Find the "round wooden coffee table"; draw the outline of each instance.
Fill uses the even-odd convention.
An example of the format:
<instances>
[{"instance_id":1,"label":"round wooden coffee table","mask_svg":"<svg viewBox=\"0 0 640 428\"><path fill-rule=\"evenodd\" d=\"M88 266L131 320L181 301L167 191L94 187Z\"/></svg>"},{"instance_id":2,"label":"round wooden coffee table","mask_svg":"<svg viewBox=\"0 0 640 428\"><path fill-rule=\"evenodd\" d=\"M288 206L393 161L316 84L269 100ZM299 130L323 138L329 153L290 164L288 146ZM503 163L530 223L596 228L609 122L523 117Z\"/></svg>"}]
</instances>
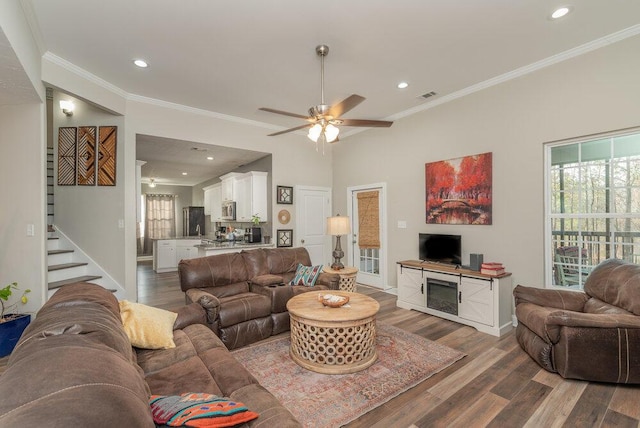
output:
<instances>
[{"instance_id":1,"label":"round wooden coffee table","mask_svg":"<svg viewBox=\"0 0 640 428\"><path fill-rule=\"evenodd\" d=\"M291 324L291 341L290 356L300 366L313 371L326 374L345 374L360 371L372 365L377 358L376 347L376 326L375 317L379 309L379 303L374 299L362 294L336 290L323 290L318 292L312 291L300 294L290 299L287 304ZM318 294L331 294L348 296L350 300L347 305L337 308L325 307L318 299Z\"/></svg>"}]
</instances>

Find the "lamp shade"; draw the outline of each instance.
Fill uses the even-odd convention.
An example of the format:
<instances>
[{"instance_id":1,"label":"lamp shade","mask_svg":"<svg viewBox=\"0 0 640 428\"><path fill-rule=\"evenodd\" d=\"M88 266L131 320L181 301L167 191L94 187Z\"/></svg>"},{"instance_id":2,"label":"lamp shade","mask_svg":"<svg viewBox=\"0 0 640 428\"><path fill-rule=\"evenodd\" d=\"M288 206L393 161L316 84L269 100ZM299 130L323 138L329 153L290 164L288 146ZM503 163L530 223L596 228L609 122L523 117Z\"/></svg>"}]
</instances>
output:
<instances>
[{"instance_id":1,"label":"lamp shade","mask_svg":"<svg viewBox=\"0 0 640 428\"><path fill-rule=\"evenodd\" d=\"M327 142L331 143L332 142L338 137L339 132L339 128L338 128L331 124L328 124L325 128L325 130L324 130Z\"/></svg>"},{"instance_id":2,"label":"lamp shade","mask_svg":"<svg viewBox=\"0 0 640 428\"><path fill-rule=\"evenodd\" d=\"M312 126L309 130L308 134L308 138L315 142L317 142L320 135L322 131L323 130L321 125L317 123L316 124Z\"/></svg>"},{"instance_id":3,"label":"lamp shade","mask_svg":"<svg viewBox=\"0 0 640 428\"><path fill-rule=\"evenodd\" d=\"M345 216L327 217L327 234L335 236L347 235L350 231L350 222L349 217Z\"/></svg>"}]
</instances>

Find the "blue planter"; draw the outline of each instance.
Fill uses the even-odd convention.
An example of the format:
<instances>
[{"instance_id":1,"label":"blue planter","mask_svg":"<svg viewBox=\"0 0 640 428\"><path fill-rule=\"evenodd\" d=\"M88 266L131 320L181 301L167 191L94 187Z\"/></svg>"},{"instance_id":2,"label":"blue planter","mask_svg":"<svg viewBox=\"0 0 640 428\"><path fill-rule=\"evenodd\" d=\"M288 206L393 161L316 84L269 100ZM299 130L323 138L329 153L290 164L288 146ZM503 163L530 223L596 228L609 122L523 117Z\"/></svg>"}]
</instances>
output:
<instances>
[{"instance_id":1,"label":"blue planter","mask_svg":"<svg viewBox=\"0 0 640 428\"><path fill-rule=\"evenodd\" d=\"M6 322L0 323L0 358L9 355L13 350L23 332L30 322L32 316L27 314L28 315L18 315L18 318ZM12 314L6 315L11 316Z\"/></svg>"}]
</instances>

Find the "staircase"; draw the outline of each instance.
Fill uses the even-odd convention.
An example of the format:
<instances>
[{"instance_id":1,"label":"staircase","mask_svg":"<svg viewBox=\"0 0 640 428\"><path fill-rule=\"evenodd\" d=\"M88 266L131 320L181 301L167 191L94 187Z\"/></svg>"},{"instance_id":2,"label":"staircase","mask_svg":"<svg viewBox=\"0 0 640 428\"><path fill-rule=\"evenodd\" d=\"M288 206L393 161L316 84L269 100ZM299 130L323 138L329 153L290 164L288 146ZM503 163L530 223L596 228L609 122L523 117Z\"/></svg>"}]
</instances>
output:
<instances>
[{"instance_id":1,"label":"staircase","mask_svg":"<svg viewBox=\"0 0 640 428\"><path fill-rule=\"evenodd\" d=\"M75 250L72 249L58 248L61 240L57 237L49 237L47 246L48 254L48 290L51 295L56 289L61 287L66 284L83 281L89 282L103 278L99 275L88 275L87 270L88 262L74 260ZM110 291L116 291L115 289Z\"/></svg>"},{"instance_id":2,"label":"staircase","mask_svg":"<svg viewBox=\"0 0 640 428\"><path fill-rule=\"evenodd\" d=\"M47 247L48 279L48 298L52 295L56 290L66 284L83 281L96 283L115 293L124 290L95 263L61 232L57 230L54 224L54 156L52 148L47 148L47 230L48 234Z\"/></svg>"}]
</instances>

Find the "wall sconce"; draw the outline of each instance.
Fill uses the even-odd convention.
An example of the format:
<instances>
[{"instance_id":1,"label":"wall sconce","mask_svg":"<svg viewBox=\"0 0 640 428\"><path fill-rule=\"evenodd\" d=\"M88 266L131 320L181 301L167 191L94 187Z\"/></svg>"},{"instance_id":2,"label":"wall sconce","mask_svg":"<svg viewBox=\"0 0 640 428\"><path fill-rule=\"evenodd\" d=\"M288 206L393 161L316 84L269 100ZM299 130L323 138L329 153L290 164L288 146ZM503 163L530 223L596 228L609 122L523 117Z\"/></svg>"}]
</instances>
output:
<instances>
[{"instance_id":1,"label":"wall sconce","mask_svg":"<svg viewBox=\"0 0 640 428\"><path fill-rule=\"evenodd\" d=\"M67 116L72 116L75 107L72 101L62 100L59 103L61 109L63 113Z\"/></svg>"},{"instance_id":2,"label":"wall sconce","mask_svg":"<svg viewBox=\"0 0 640 428\"><path fill-rule=\"evenodd\" d=\"M155 188L156 186L155 180L152 178L151 177L149 184L147 185L151 188Z\"/></svg>"}]
</instances>

